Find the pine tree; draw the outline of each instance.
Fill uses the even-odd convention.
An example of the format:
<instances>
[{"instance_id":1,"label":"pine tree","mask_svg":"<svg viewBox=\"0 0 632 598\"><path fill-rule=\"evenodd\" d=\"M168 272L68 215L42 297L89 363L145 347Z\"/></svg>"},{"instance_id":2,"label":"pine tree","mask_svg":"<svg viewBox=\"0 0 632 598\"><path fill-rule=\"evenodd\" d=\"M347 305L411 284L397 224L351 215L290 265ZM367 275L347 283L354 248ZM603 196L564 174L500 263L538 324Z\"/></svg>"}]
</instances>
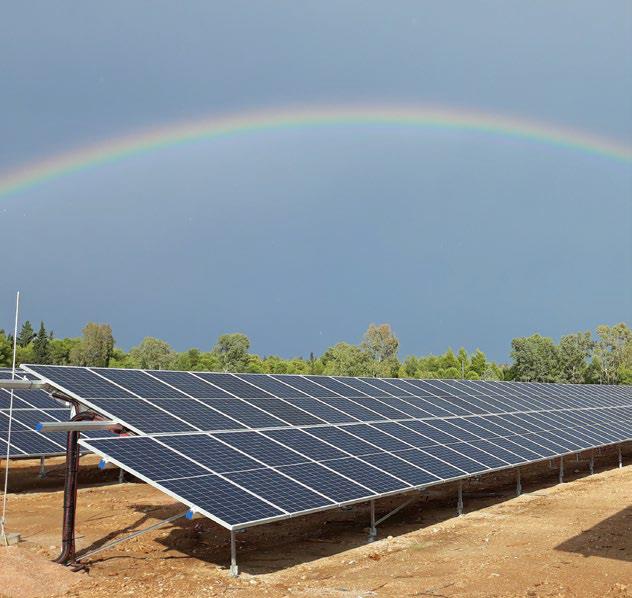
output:
<instances>
[{"instance_id":1,"label":"pine tree","mask_svg":"<svg viewBox=\"0 0 632 598\"><path fill-rule=\"evenodd\" d=\"M30 321L26 320L23 325L18 336L17 342L18 346L24 348L34 339L36 335Z\"/></svg>"},{"instance_id":2,"label":"pine tree","mask_svg":"<svg viewBox=\"0 0 632 598\"><path fill-rule=\"evenodd\" d=\"M38 333L33 341L33 353L36 363L42 364L46 364L50 362L50 355L49 338L43 322L42 321Z\"/></svg>"}]
</instances>

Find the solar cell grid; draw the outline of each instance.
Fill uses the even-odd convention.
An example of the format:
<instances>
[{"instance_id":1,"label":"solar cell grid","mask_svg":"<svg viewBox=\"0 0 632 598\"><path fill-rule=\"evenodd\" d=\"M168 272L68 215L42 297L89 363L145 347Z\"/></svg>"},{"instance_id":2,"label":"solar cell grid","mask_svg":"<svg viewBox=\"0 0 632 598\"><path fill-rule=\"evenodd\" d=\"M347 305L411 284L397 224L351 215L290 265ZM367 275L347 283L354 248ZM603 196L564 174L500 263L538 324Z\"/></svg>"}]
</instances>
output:
<instances>
[{"instance_id":1,"label":"solar cell grid","mask_svg":"<svg viewBox=\"0 0 632 598\"><path fill-rule=\"evenodd\" d=\"M279 380L266 375L254 374L238 374L239 378L264 390L274 396L282 398L299 397L307 397L307 394L286 384Z\"/></svg>"},{"instance_id":2,"label":"solar cell grid","mask_svg":"<svg viewBox=\"0 0 632 598\"><path fill-rule=\"evenodd\" d=\"M413 486L419 486L428 484L439 481L438 477L398 457L395 454L381 453L365 456L362 459L371 465L404 481Z\"/></svg>"},{"instance_id":3,"label":"solar cell grid","mask_svg":"<svg viewBox=\"0 0 632 598\"><path fill-rule=\"evenodd\" d=\"M231 374L212 373L202 372L196 372L195 375L204 380L211 383L234 396L247 399L250 398L264 398L262 397L272 398L271 394Z\"/></svg>"},{"instance_id":4,"label":"solar cell grid","mask_svg":"<svg viewBox=\"0 0 632 598\"><path fill-rule=\"evenodd\" d=\"M207 382L191 373L174 371L151 371L151 375L161 380L188 395L195 398L230 398L232 395Z\"/></svg>"},{"instance_id":5,"label":"solar cell grid","mask_svg":"<svg viewBox=\"0 0 632 598\"><path fill-rule=\"evenodd\" d=\"M302 454L311 459L318 461L330 459L341 458L347 456L343 451L301 430L295 429L280 429L263 432L264 436L272 439Z\"/></svg>"},{"instance_id":6,"label":"solar cell grid","mask_svg":"<svg viewBox=\"0 0 632 598\"><path fill-rule=\"evenodd\" d=\"M339 396L336 393L304 377L296 375L283 375L281 376L272 376L270 377L288 385L293 388L303 392L313 397Z\"/></svg>"},{"instance_id":7,"label":"solar cell grid","mask_svg":"<svg viewBox=\"0 0 632 598\"><path fill-rule=\"evenodd\" d=\"M409 421L400 423L405 426L431 440L435 444L447 444L452 442L456 442L460 439L451 434L443 431L431 425L427 422L413 421Z\"/></svg>"},{"instance_id":8,"label":"solar cell grid","mask_svg":"<svg viewBox=\"0 0 632 598\"><path fill-rule=\"evenodd\" d=\"M333 500L341 503L375 496L374 492L368 488L352 481L320 464L309 462L295 465L280 467L278 470L298 481L306 484L318 482L318 488Z\"/></svg>"},{"instance_id":9,"label":"solar cell grid","mask_svg":"<svg viewBox=\"0 0 632 598\"><path fill-rule=\"evenodd\" d=\"M28 427L20 422L15 416L16 411L12 412L14 416L12 424L9 415L9 411L3 410L0 413L0 431L8 431L10 426L15 430L28 430Z\"/></svg>"},{"instance_id":10,"label":"solar cell grid","mask_svg":"<svg viewBox=\"0 0 632 598\"><path fill-rule=\"evenodd\" d=\"M411 446L380 430L365 424L359 424L344 427L344 431L365 440L382 449L388 451L404 450L411 447Z\"/></svg>"},{"instance_id":11,"label":"solar cell grid","mask_svg":"<svg viewBox=\"0 0 632 598\"><path fill-rule=\"evenodd\" d=\"M409 384L405 380L399 379L391 379L385 382L384 387L388 388L387 384L394 388L389 390L390 393L398 397L405 397L407 398L416 396L415 393L416 389Z\"/></svg>"},{"instance_id":12,"label":"solar cell grid","mask_svg":"<svg viewBox=\"0 0 632 598\"><path fill-rule=\"evenodd\" d=\"M379 402L392 409L397 410L398 414L392 418L399 418L399 419L408 417L421 418L431 416L428 412L419 408L412 404L399 398L384 397L379 399Z\"/></svg>"},{"instance_id":13,"label":"solar cell grid","mask_svg":"<svg viewBox=\"0 0 632 598\"><path fill-rule=\"evenodd\" d=\"M333 393L337 396L350 397L363 397L367 395L347 383L347 379L337 379L326 376L315 376L305 376L306 379L315 384Z\"/></svg>"},{"instance_id":14,"label":"solar cell grid","mask_svg":"<svg viewBox=\"0 0 632 598\"><path fill-rule=\"evenodd\" d=\"M136 428L142 432L148 434L164 432L176 432L195 431L195 427L164 411L144 400L134 399L91 399L91 403L97 408L107 413L116 420L127 422L134 422Z\"/></svg>"},{"instance_id":15,"label":"solar cell grid","mask_svg":"<svg viewBox=\"0 0 632 598\"><path fill-rule=\"evenodd\" d=\"M456 478L465 475L465 471L442 460L426 452L427 449L420 450L418 449L410 449L405 451L398 451L395 455L417 466L434 475L440 479L445 480Z\"/></svg>"},{"instance_id":16,"label":"solar cell grid","mask_svg":"<svg viewBox=\"0 0 632 598\"><path fill-rule=\"evenodd\" d=\"M92 371L109 381L119 385L128 391L139 397L146 398L185 398L185 394L167 384L164 383L143 371L137 370L126 370L103 368L91 368Z\"/></svg>"},{"instance_id":17,"label":"solar cell grid","mask_svg":"<svg viewBox=\"0 0 632 598\"><path fill-rule=\"evenodd\" d=\"M345 476L355 482L361 484L377 493L387 493L405 489L411 485L396 478L356 458L350 457L325 462L328 467Z\"/></svg>"},{"instance_id":18,"label":"solar cell grid","mask_svg":"<svg viewBox=\"0 0 632 598\"><path fill-rule=\"evenodd\" d=\"M408 414L384 402L389 399L366 397L368 398L360 398L354 399L357 403L370 409L378 414L378 419L401 419L410 417Z\"/></svg>"},{"instance_id":19,"label":"solar cell grid","mask_svg":"<svg viewBox=\"0 0 632 598\"><path fill-rule=\"evenodd\" d=\"M154 438L141 436L105 439L93 439L86 441L93 450L107 454L110 459L124 463L132 463L135 471L142 476L159 481L163 480L205 475L210 474L209 470L166 447Z\"/></svg>"},{"instance_id":20,"label":"solar cell grid","mask_svg":"<svg viewBox=\"0 0 632 598\"><path fill-rule=\"evenodd\" d=\"M323 507L335 503L329 499L309 488L277 472L264 469L257 469L243 472L229 473L226 477L289 512L299 512Z\"/></svg>"},{"instance_id":21,"label":"solar cell grid","mask_svg":"<svg viewBox=\"0 0 632 598\"><path fill-rule=\"evenodd\" d=\"M358 456L379 452L383 450L345 431L341 428L333 427L317 427L306 429L307 433L328 443L351 455Z\"/></svg>"},{"instance_id":22,"label":"solar cell grid","mask_svg":"<svg viewBox=\"0 0 632 598\"><path fill-rule=\"evenodd\" d=\"M260 408L241 399L236 399L200 399L201 402L208 405L213 408L250 428L263 428L284 426L289 424L278 418L273 416Z\"/></svg>"},{"instance_id":23,"label":"solar cell grid","mask_svg":"<svg viewBox=\"0 0 632 598\"><path fill-rule=\"evenodd\" d=\"M433 440L400 423L392 422L383 422L379 423L371 424L371 426L390 434L414 447L419 448L436 444L436 441Z\"/></svg>"},{"instance_id":24,"label":"solar cell grid","mask_svg":"<svg viewBox=\"0 0 632 598\"><path fill-rule=\"evenodd\" d=\"M26 403L31 407L39 409L54 408L67 408L67 404L59 402L52 398L51 398L49 394L41 390L14 390L14 396L20 399ZM10 391L3 390L3 393L10 397Z\"/></svg>"},{"instance_id":25,"label":"solar cell grid","mask_svg":"<svg viewBox=\"0 0 632 598\"><path fill-rule=\"evenodd\" d=\"M158 479L158 471L146 478L160 484L178 482L167 491L230 525L243 526L256 522L410 488L566 454L629 439L632 431L632 399L630 392L615 388L556 387L552 385L455 380L376 379L315 376L161 372L133 372L102 370L98 373L136 393L148 393L145 401L122 394L80 397L92 407L146 434L160 434L155 439L169 455L165 462L184 460L202 469L188 476L173 464L170 471L179 477ZM65 383L93 392L101 382L67 367L59 386L74 393ZM221 506L202 494L201 488L217 488L224 497L239 495L236 508ZM127 452L124 458L148 467L142 460L148 456ZM20 428L25 434L33 418L29 414ZM606 405L622 405L620 412ZM205 505L213 504L214 512L207 511ZM223 509L232 522L220 515Z\"/></svg>"},{"instance_id":26,"label":"solar cell grid","mask_svg":"<svg viewBox=\"0 0 632 598\"><path fill-rule=\"evenodd\" d=\"M291 404L281 399L275 398L258 398L245 400L249 404L258 408L292 425L296 426L327 423L326 421L314 416Z\"/></svg>"},{"instance_id":27,"label":"solar cell grid","mask_svg":"<svg viewBox=\"0 0 632 598\"><path fill-rule=\"evenodd\" d=\"M228 432L213 436L222 442L225 442L244 453L253 457L272 467L294 464L304 462L309 460L308 458L295 452L287 448L258 432Z\"/></svg>"},{"instance_id":28,"label":"solar cell grid","mask_svg":"<svg viewBox=\"0 0 632 598\"><path fill-rule=\"evenodd\" d=\"M334 424L339 423L346 423L359 421L358 419L317 399L305 396L298 398L285 398L288 403L305 411L325 422Z\"/></svg>"},{"instance_id":29,"label":"solar cell grid","mask_svg":"<svg viewBox=\"0 0 632 598\"><path fill-rule=\"evenodd\" d=\"M205 404L192 399L148 399L148 402L168 412L175 414L191 426L205 431L239 429L243 429L245 426L233 419L217 411L210 405Z\"/></svg>"},{"instance_id":30,"label":"solar cell grid","mask_svg":"<svg viewBox=\"0 0 632 598\"><path fill-rule=\"evenodd\" d=\"M454 419L450 420L432 420L427 422L428 426L435 428L452 436L458 440L467 441L475 440L482 437L478 434L472 432L460 425L461 419Z\"/></svg>"},{"instance_id":31,"label":"solar cell grid","mask_svg":"<svg viewBox=\"0 0 632 598\"><path fill-rule=\"evenodd\" d=\"M11 407L11 397L9 393L0 392L0 410L9 410ZM29 404L18 397L14 395L13 402L13 409L26 409L31 407Z\"/></svg>"},{"instance_id":32,"label":"solar cell grid","mask_svg":"<svg viewBox=\"0 0 632 598\"><path fill-rule=\"evenodd\" d=\"M100 377L86 368L62 366L44 366L37 366L37 374L45 378L54 380L56 386L67 390L71 393L83 398L88 399L101 397L114 398L133 398L133 394L106 380Z\"/></svg>"},{"instance_id":33,"label":"solar cell grid","mask_svg":"<svg viewBox=\"0 0 632 598\"><path fill-rule=\"evenodd\" d=\"M65 444L58 443L57 438L54 440L44 436L34 431L26 429L20 426L14 428L11 434L11 446L18 449L18 453L11 452L11 457L16 456L31 455L35 456L59 454L65 450ZM0 440L2 440L5 447L8 437L8 431L0 431Z\"/></svg>"},{"instance_id":34,"label":"solar cell grid","mask_svg":"<svg viewBox=\"0 0 632 598\"><path fill-rule=\"evenodd\" d=\"M194 435L176 435L159 438L162 443L215 472L222 473L260 468L262 464L239 451L205 434L198 434Z\"/></svg>"},{"instance_id":35,"label":"solar cell grid","mask_svg":"<svg viewBox=\"0 0 632 598\"><path fill-rule=\"evenodd\" d=\"M255 522L284 515L283 511L228 481L216 475L211 474L201 477L169 480L160 482L159 485L175 495L191 507L205 511L210 515L218 518L229 525L242 525L249 522Z\"/></svg>"},{"instance_id":36,"label":"solar cell grid","mask_svg":"<svg viewBox=\"0 0 632 598\"><path fill-rule=\"evenodd\" d=\"M465 456L470 458L492 469L508 466L510 463L495 455L487 452L479 447L474 446L470 443L463 442L450 445L450 448Z\"/></svg>"},{"instance_id":37,"label":"solar cell grid","mask_svg":"<svg viewBox=\"0 0 632 598\"><path fill-rule=\"evenodd\" d=\"M450 446L435 446L423 449L423 451L438 459L455 466L468 473L474 473L483 471L488 468L487 466L474 460L474 459L461 454Z\"/></svg>"},{"instance_id":38,"label":"solar cell grid","mask_svg":"<svg viewBox=\"0 0 632 598\"><path fill-rule=\"evenodd\" d=\"M370 402L361 403L362 399L347 399L340 397L324 397L318 399L322 402L341 411L358 420L366 422L380 420L384 418L379 413L371 409Z\"/></svg>"}]
</instances>

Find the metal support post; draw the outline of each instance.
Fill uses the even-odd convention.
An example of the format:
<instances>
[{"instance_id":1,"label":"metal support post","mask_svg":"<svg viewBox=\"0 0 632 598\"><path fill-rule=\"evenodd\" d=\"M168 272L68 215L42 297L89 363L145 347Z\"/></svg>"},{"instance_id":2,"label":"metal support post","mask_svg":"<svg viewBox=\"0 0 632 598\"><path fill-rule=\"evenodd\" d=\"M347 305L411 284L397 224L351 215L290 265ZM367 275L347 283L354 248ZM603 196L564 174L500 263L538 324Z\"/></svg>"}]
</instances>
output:
<instances>
[{"instance_id":1,"label":"metal support post","mask_svg":"<svg viewBox=\"0 0 632 598\"><path fill-rule=\"evenodd\" d=\"M121 468L119 469L118 482L119 484L124 483L124 475L125 473L123 469Z\"/></svg>"},{"instance_id":2,"label":"metal support post","mask_svg":"<svg viewBox=\"0 0 632 598\"><path fill-rule=\"evenodd\" d=\"M236 553L236 546L235 531L231 529L230 534L230 557L231 561L230 568L230 577L238 577L239 573L237 564Z\"/></svg>"},{"instance_id":3,"label":"metal support post","mask_svg":"<svg viewBox=\"0 0 632 598\"><path fill-rule=\"evenodd\" d=\"M370 504L370 524L368 538L368 542L373 542L377 537L376 517L375 512L375 501L371 499Z\"/></svg>"},{"instance_id":4,"label":"metal support post","mask_svg":"<svg viewBox=\"0 0 632 598\"><path fill-rule=\"evenodd\" d=\"M564 456L560 457L559 480L559 484L564 483Z\"/></svg>"},{"instance_id":5,"label":"metal support post","mask_svg":"<svg viewBox=\"0 0 632 598\"><path fill-rule=\"evenodd\" d=\"M621 447L622 446L618 445L618 464L619 468L622 468L623 466L622 453Z\"/></svg>"},{"instance_id":6,"label":"metal support post","mask_svg":"<svg viewBox=\"0 0 632 598\"><path fill-rule=\"evenodd\" d=\"M461 480L458 482L457 505L457 515L462 517L463 513L463 484Z\"/></svg>"},{"instance_id":7,"label":"metal support post","mask_svg":"<svg viewBox=\"0 0 632 598\"><path fill-rule=\"evenodd\" d=\"M80 452L78 444L79 431L68 431L67 436L65 485L64 490L62 538L62 550L55 562L61 564L70 565L74 564L76 555L75 550L75 524L77 501L78 476ZM97 415L87 411L78 414L72 418L72 422L93 420Z\"/></svg>"},{"instance_id":8,"label":"metal support post","mask_svg":"<svg viewBox=\"0 0 632 598\"><path fill-rule=\"evenodd\" d=\"M517 468L516 471L517 472L516 479L516 496L520 496L522 492L521 476L521 472L520 468Z\"/></svg>"},{"instance_id":9,"label":"metal support post","mask_svg":"<svg viewBox=\"0 0 632 598\"><path fill-rule=\"evenodd\" d=\"M591 475L594 474L594 450L591 450L590 458L589 463L589 470Z\"/></svg>"},{"instance_id":10,"label":"metal support post","mask_svg":"<svg viewBox=\"0 0 632 598\"><path fill-rule=\"evenodd\" d=\"M40 467L38 476L41 480L42 479L46 477L46 472L45 457L41 456L43 457L40 457Z\"/></svg>"}]
</instances>

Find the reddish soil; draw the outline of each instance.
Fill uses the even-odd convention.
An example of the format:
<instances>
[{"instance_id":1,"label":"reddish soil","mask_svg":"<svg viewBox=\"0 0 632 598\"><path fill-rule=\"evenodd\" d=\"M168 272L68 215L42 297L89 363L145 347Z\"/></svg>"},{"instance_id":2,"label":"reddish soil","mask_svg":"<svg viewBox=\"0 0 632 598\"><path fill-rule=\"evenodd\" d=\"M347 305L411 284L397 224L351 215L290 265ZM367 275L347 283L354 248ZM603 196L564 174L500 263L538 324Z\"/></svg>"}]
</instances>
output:
<instances>
[{"instance_id":1,"label":"reddish soil","mask_svg":"<svg viewBox=\"0 0 632 598\"><path fill-rule=\"evenodd\" d=\"M231 596L381 597L422 596L448 597L513 596L632 597L632 465L616 469L616 456L608 452L598 458L596 474L588 477L586 461L567 460L567 484L557 484L557 471L545 464L527 469L523 475L524 495L514 499L513 473L491 475L468 483L465 488L465 516L455 517L454 484L426 492L380 527L378 542L366 544L367 505L324 513L251 529L238 536L240 577L232 580L227 574L228 533L208 520L180 521L122 544L91 557L88 571L76 573L50 562L59 552L63 478L62 459L53 460L46 480L37 479L38 463L30 461L12 463L7 530L22 533L22 542L13 548L0 547L0 596L8 598L33 598L41 596L97 597L130 596L140 597ZM185 510L170 498L142 483L115 484L116 470L98 471L95 457L85 457L81 471L77 523L77 549L92 548ZM377 502L378 517L402 501L403 497ZM626 448L626 463L632 462L632 448Z\"/></svg>"}]
</instances>

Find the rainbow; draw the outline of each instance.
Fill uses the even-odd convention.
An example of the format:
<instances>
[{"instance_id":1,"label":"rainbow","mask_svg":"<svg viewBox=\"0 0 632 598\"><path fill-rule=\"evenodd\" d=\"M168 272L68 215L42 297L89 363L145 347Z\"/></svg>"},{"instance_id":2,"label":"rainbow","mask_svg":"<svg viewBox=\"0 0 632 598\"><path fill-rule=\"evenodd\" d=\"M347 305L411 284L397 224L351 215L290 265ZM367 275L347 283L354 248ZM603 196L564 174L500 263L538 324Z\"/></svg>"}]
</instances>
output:
<instances>
[{"instance_id":1,"label":"rainbow","mask_svg":"<svg viewBox=\"0 0 632 598\"><path fill-rule=\"evenodd\" d=\"M452 109L414 106L353 106L316 106L307 108L248 112L176 123L111 139L32 162L0 175L0 197L31 188L44 182L133 156L198 141L219 139L223 137L275 130L320 127L381 126L427 128L468 131L541 143L587 153L625 163L632 163L632 148L619 142L578 130L500 115Z\"/></svg>"}]
</instances>

